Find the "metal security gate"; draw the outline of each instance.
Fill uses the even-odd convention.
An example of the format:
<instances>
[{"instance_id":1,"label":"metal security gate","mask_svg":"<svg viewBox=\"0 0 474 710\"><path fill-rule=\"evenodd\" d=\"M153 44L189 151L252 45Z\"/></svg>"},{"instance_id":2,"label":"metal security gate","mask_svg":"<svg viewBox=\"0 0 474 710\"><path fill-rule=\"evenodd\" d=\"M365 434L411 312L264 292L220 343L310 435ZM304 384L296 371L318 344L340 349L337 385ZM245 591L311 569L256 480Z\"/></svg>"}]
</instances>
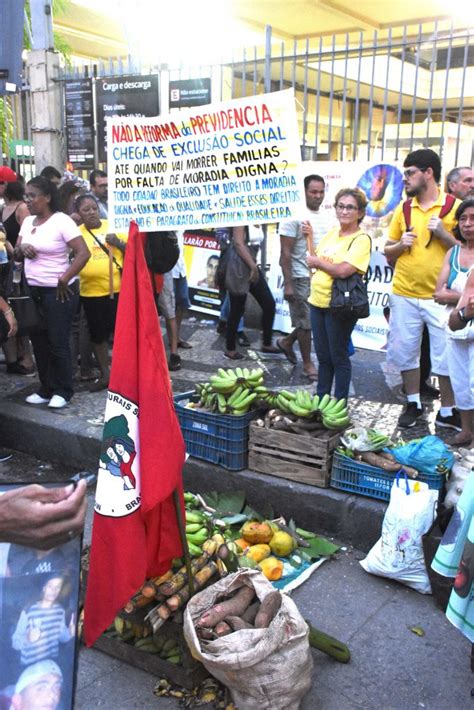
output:
<instances>
[{"instance_id":1,"label":"metal security gate","mask_svg":"<svg viewBox=\"0 0 474 710\"><path fill-rule=\"evenodd\" d=\"M382 32L358 32L285 42L275 42L268 26L259 46L245 50L228 60L212 65L146 67L139 66L132 60L114 59L77 66L64 72L61 80L154 73L159 76L161 114L169 112L167 92L171 80L210 78L213 102L291 88L295 91L302 155L303 160L401 160L410 151L418 147L431 147L440 154L446 169L458 164L467 165L473 163L474 127L474 46L470 45L474 30L441 30L435 22L416 27L408 26ZM19 172L32 170L32 157L28 152L32 135L29 94L27 88L18 95L0 98L4 158L18 162Z\"/></svg>"}]
</instances>

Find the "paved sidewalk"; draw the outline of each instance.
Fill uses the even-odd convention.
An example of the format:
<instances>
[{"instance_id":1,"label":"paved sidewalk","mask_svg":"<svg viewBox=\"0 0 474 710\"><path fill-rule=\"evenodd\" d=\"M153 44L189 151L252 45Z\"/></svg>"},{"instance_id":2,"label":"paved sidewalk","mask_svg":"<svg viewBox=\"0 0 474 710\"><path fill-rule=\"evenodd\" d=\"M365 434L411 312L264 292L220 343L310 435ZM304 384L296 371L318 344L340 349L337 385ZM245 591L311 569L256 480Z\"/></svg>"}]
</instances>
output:
<instances>
[{"instance_id":1,"label":"paved sidewalk","mask_svg":"<svg viewBox=\"0 0 474 710\"><path fill-rule=\"evenodd\" d=\"M293 595L303 615L316 626L349 644L353 660L346 667L314 651L315 670L313 688L302 704L302 710L350 710L354 708L398 710L467 708L474 680L469 669L470 645L435 606L434 601L396 583L366 574L358 563L378 536L385 504L330 489L319 489L249 472L231 472L192 459L185 468L185 485L193 490L243 488L256 505L271 500L278 512L294 516L301 525L338 538L347 549L325 564ZM35 408L24 404L24 397L35 389L36 379L6 375L0 364L0 428L5 444L40 458L17 453L12 461L0 465L0 480L28 480L67 479L75 470L95 470L100 442L106 392L90 394L82 382L68 409L53 412L45 407ZM87 710L97 707L124 709L149 707L178 708L177 700L154 697L152 692L155 681L150 675L94 650L81 649L76 707ZM353 394L350 405L354 420L390 434L400 433L395 426L402 404L386 384L382 369L385 358L383 353L358 351L353 358ZM222 358L224 344L212 325L201 320L189 319L184 323L183 337L194 345L192 350L182 351L183 369L171 375L175 394L192 389L195 382L205 380L219 367L233 365ZM269 385L315 389L302 375L300 361L295 368L280 356L262 358L257 349L250 349L248 363L264 367ZM433 429L438 403L427 403L426 419L402 434L408 439L434 432L444 438L450 433ZM84 541L91 540L92 499ZM259 344L258 332L248 331L253 347ZM409 630L420 625L426 634L421 638Z\"/></svg>"}]
</instances>

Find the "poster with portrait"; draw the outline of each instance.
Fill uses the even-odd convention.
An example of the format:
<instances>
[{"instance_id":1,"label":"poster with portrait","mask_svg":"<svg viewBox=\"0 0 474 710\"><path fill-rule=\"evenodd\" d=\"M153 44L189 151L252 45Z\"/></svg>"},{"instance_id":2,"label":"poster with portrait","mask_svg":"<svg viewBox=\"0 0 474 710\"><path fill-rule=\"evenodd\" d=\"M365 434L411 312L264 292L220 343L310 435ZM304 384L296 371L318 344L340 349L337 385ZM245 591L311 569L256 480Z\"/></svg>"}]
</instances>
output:
<instances>
[{"instance_id":1,"label":"poster with portrait","mask_svg":"<svg viewBox=\"0 0 474 710\"><path fill-rule=\"evenodd\" d=\"M44 708L51 710L70 710L74 703L74 692L77 662L77 627L81 546L81 538L77 538L50 550L39 550L12 543L0 543L0 708L9 708L15 710L33 710ZM0 484L0 495L18 486L20 484Z\"/></svg>"},{"instance_id":2,"label":"poster with portrait","mask_svg":"<svg viewBox=\"0 0 474 710\"><path fill-rule=\"evenodd\" d=\"M215 316L219 316L221 304L219 291L215 280L220 254L220 247L214 229L184 230L183 237L183 255L187 276L191 309L203 313Z\"/></svg>"}]
</instances>

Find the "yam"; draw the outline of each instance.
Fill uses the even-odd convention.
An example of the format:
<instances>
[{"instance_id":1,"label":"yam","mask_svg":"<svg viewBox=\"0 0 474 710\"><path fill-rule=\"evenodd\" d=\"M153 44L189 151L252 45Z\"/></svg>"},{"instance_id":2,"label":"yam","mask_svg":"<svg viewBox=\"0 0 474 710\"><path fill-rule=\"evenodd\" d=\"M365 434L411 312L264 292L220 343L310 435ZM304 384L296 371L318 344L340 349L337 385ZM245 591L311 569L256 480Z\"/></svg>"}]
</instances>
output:
<instances>
[{"instance_id":1,"label":"yam","mask_svg":"<svg viewBox=\"0 0 474 710\"><path fill-rule=\"evenodd\" d=\"M385 471L395 473L402 469L405 471L410 478L418 478L418 471L411 467L402 464L396 461L392 461L383 456L378 453L372 452L357 452L357 458L375 467L380 468Z\"/></svg>"},{"instance_id":2,"label":"yam","mask_svg":"<svg viewBox=\"0 0 474 710\"><path fill-rule=\"evenodd\" d=\"M241 616L250 604L255 596L254 588L244 585L237 592L234 597L226 601L217 604L204 613L198 621L196 626L213 627L228 616Z\"/></svg>"},{"instance_id":3,"label":"yam","mask_svg":"<svg viewBox=\"0 0 474 710\"><path fill-rule=\"evenodd\" d=\"M254 622L255 628L267 628L275 617L281 606L282 600L282 594L276 590L275 591L269 592L262 601Z\"/></svg>"}]
</instances>

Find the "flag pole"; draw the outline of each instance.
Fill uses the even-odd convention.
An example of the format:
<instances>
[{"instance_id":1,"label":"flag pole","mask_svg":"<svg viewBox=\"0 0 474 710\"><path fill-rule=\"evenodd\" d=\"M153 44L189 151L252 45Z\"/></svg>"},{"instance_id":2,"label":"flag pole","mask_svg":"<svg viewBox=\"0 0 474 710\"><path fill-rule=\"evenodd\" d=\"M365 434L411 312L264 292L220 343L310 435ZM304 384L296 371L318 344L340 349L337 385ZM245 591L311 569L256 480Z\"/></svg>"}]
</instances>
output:
<instances>
[{"instance_id":1,"label":"flag pole","mask_svg":"<svg viewBox=\"0 0 474 710\"><path fill-rule=\"evenodd\" d=\"M186 536L185 525L182 515L182 511L177 488L173 490L173 499L178 525L179 532L183 550L183 554L188 580L188 585L190 596L194 595L194 587L192 573L191 560Z\"/></svg>"}]
</instances>

